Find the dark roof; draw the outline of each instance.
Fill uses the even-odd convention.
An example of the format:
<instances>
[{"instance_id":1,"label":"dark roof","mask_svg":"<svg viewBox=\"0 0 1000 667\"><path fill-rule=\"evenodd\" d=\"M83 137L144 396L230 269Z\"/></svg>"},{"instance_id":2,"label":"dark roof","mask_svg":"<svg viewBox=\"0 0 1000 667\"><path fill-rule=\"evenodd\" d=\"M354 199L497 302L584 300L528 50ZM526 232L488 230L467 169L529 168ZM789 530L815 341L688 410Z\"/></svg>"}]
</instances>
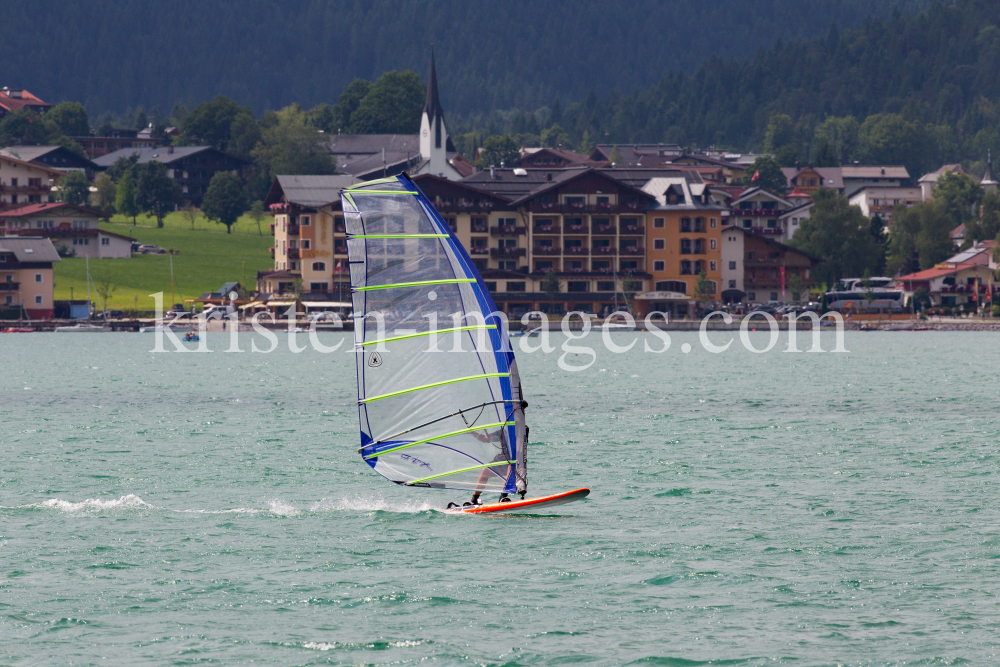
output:
<instances>
[{"instance_id":1,"label":"dark roof","mask_svg":"<svg viewBox=\"0 0 1000 667\"><path fill-rule=\"evenodd\" d=\"M282 196L290 203L311 208L317 208L340 201L340 190L360 181L352 175L277 175L264 202L267 205L279 202Z\"/></svg>"},{"instance_id":2,"label":"dark roof","mask_svg":"<svg viewBox=\"0 0 1000 667\"><path fill-rule=\"evenodd\" d=\"M610 161L610 156L616 145L623 158L622 165L637 164L645 156L670 155L674 157L680 155L683 151L679 145L673 144L597 144L589 157L593 160L599 160Z\"/></svg>"},{"instance_id":3,"label":"dark roof","mask_svg":"<svg viewBox=\"0 0 1000 667\"><path fill-rule=\"evenodd\" d=\"M557 177L554 173L551 181L545 180L540 186L516 199L511 203L518 205L547 191L559 187L584 176L592 174L614 181L624 188L630 190L644 200L655 201L654 196L617 178L612 174L606 172L612 170L598 170L589 168L573 170L569 169L563 170Z\"/></svg>"},{"instance_id":4,"label":"dark roof","mask_svg":"<svg viewBox=\"0 0 1000 667\"><path fill-rule=\"evenodd\" d=\"M419 135L395 134L337 134L330 137L330 152L338 157L344 155L381 153L383 148L388 152L406 153L419 154Z\"/></svg>"},{"instance_id":5,"label":"dark roof","mask_svg":"<svg viewBox=\"0 0 1000 667\"><path fill-rule=\"evenodd\" d=\"M794 168L783 167L781 169L787 180L789 188L793 186L792 179L808 169L817 173L823 181L822 186L838 189L843 189L844 185L841 167L810 167Z\"/></svg>"},{"instance_id":6,"label":"dark roof","mask_svg":"<svg viewBox=\"0 0 1000 667\"><path fill-rule=\"evenodd\" d=\"M635 188L641 188L648 182L654 178L677 177L686 179L688 183L700 183L704 182L698 171L682 169L678 167L668 168L648 168L632 167L618 168L600 168L599 171L619 181L627 184Z\"/></svg>"},{"instance_id":7,"label":"dark roof","mask_svg":"<svg viewBox=\"0 0 1000 667\"><path fill-rule=\"evenodd\" d=\"M127 158L134 154L138 156L138 163L142 164L151 161L155 161L167 164L202 152L211 151L221 153L241 162L246 161L227 154L211 146L179 146L177 147L154 147L124 148L93 159L93 163L102 168L111 167L119 158Z\"/></svg>"},{"instance_id":8,"label":"dark roof","mask_svg":"<svg viewBox=\"0 0 1000 667\"><path fill-rule=\"evenodd\" d=\"M4 155L12 158L35 164L40 164L34 161L54 153L65 153L70 155L72 159L82 162L87 163L91 166L96 166L91 160L73 153L66 148L60 145L54 145L50 146L8 146L0 151L0 155ZM59 169L46 161L42 160L42 165L50 168ZM65 157L61 158L65 163Z\"/></svg>"},{"instance_id":9,"label":"dark roof","mask_svg":"<svg viewBox=\"0 0 1000 667\"><path fill-rule=\"evenodd\" d=\"M551 180L557 182L589 170L589 167L575 165L560 169L517 169L518 175L514 175L515 169L511 168L501 168L485 169L461 180L465 184L508 200L513 200L540 188Z\"/></svg>"},{"instance_id":10,"label":"dark roof","mask_svg":"<svg viewBox=\"0 0 1000 667\"><path fill-rule=\"evenodd\" d=\"M720 230L726 232L738 231L752 237L763 241L770 245L776 246L788 252L794 252L802 255L817 263L825 261L824 259L801 249L782 243L766 235L758 233L748 229L745 229L735 225L730 225Z\"/></svg>"},{"instance_id":11,"label":"dark roof","mask_svg":"<svg viewBox=\"0 0 1000 667\"><path fill-rule=\"evenodd\" d=\"M21 236L17 237L3 236L0 240L0 252L9 252L14 254L18 262L57 262L62 261L50 239L42 237L31 237Z\"/></svg>"},{"instance_id":12,"label":"dark roof","mask_svg":"<svg viewBox=\"0 0 1000 667\"><path fill-rule=\"evenodd\" d=\"M437 117L443 118L444 114L439 99L436 71L433 47L431 47L431 54L430 65L427 88L427 93L424 111L432 121Z\"/></svg>"},{"instance_id":13,"label":"dark roof","mask_svg":"<svg viewBox=\"0 0 1000 667\"><path fill-rule=\"evenodd\" d=\"M386 151L384 160L381 152L370 154L358 154L349 158L345 156L337 156L337 170L342 173L351 175L363 180L380 177L384 166L387 174L391 175L405 169L413 169L413 165L421 159L420 152L416 150L408 153Z\"/></svg>"},{"instance_id":14,"label":"dark roof","mask_svg":"<svg viewBox=\"0 0 1000 667\"><path fill-rule=\"evenodd\" d=\"M465 196L482 200L490 200L498 204L505 204L506 200L485 190L474 187L466 182L454 181L432 174L426 173L412 177L412 181L431 199L440 194L451 196L451 192L458 192Z\"/></svg>"}]
</instances>

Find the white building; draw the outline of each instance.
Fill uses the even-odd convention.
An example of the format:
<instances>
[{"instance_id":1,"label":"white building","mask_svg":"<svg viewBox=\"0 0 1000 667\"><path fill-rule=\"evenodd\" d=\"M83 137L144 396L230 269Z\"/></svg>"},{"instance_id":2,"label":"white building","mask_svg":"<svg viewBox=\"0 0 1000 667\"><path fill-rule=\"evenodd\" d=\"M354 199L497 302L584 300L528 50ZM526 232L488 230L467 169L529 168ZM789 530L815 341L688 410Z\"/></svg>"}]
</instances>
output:
<instances>
[{"instance_id":1,"label":"white building","mask_svg":"<svg viewBox=\"0 0 1000 667\"><path fill-rule=\"evenodd\" d=\"M80 206L57 202L39 204L32 204L15 210L0 212L0 234L8 236L36 236L50 239L54 247L65 256L96 258L130 258L133 238L99 229L99 221L106 217L99 212Z\"/></svg>"},{"instance_id":2,"label":"white building","mask_svg":"<svg viewBox=\"0 0 1000 667\"><path fill-rule=\"evenodd\" d=\"M891 187L867 186L859 190L849 197L849 203L859 207L865 217L879 216L888 223L896 206L903 205L909 208L922 201L921 187Z\"/></svg>"}]
</instances>

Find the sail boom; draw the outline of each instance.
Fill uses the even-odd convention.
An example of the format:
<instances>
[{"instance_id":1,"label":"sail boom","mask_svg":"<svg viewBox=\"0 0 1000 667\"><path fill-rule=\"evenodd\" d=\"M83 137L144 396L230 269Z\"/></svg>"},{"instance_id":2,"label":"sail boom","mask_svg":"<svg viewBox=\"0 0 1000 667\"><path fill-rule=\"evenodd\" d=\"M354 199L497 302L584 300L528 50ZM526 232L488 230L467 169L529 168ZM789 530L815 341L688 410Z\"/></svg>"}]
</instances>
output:
<instances>
[{"instance_id":1,"label":"sail boom","mask_svg":"<svg viewBox=\"0 0 1000 667\"><path fill-rule=\"evenodd\" d=\"M511 460L509 461L501 461L485 464L473 466L438 474L410 481L403 484L408 485L412 485L443 477L462 473L480 469L489 469L496 466L507 466L515 464L516 461ZM490 470L494 473L500 475L494 471Z\"/></svg>"},{"instance_id":2,"label":"sail boom","mask_svg":"<svg viewBox=\"0 0 1000 667\"><path fill-rule=\"evenodd\" d=\"M363 456L366 460L412 447L455 436L466 434L491 428L496 428L514 425L514 422L503 422L499 423L487 424L438 435L427 438Z\"/></svg>"}]
</instances>

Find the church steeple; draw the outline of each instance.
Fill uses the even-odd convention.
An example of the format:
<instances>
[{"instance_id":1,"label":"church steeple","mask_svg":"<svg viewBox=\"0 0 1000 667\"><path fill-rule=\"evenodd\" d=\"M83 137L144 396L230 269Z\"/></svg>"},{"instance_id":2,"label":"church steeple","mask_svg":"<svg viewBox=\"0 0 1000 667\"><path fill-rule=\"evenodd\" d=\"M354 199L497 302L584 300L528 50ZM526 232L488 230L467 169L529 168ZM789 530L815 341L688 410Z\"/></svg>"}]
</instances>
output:
<instances>
[{"instance_id":1,"label":"church steeple","mask_svg":"<svg viewBox=\"0 0 1000 667\"><path fill-rule=\"evenodd\" d=\"M991 153L988 153L988 158L986 171L981 181L981 185L986 192L995 191L998 187L998 183L993 173Z\"/></svg>"},{"instance_id":2,"label":"church steeple","mask_svg":"<svg viewBox=\"0 0 1000 667\"><path fill-rule=\"evenodd\" d=\"M424 112L430 122L434 135L434 148L441 148L443 145L443 132L444 114L440 104L437 81L435 61L433 47L431 47L431 55Z\"/></svg>"}]
</instances>

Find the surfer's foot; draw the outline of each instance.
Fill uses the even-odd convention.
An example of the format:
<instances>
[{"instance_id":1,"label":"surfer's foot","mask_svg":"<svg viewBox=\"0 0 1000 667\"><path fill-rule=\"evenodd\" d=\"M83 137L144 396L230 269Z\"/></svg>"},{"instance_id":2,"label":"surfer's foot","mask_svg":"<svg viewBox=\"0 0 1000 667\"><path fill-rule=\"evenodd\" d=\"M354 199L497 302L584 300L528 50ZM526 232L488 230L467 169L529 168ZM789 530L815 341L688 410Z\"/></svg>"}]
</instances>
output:
<instances>
[{"instance_id":1,"label":"surfer's foot","mask_svg":"<svg viewBox=\"0 0 1000 667\"><path fill-rule=\"evenodd\" d=\"M471 502L465 504L470 505L480 505L482 504L479 499L481 494L480 492L474 492L472 497Z\"/></svg>"},{"instance_id":2,"label":"surfer's foot","mask_svg":"<svg viewBox=\"0 0 1000 667\"><path fill-rule=\"evenodd\" d=\"M511 502L511 500L508 495L508 494L504 493L500 495L500 497L499 502L502 503L507 502Z\"/></svg>"}]
</instances>

